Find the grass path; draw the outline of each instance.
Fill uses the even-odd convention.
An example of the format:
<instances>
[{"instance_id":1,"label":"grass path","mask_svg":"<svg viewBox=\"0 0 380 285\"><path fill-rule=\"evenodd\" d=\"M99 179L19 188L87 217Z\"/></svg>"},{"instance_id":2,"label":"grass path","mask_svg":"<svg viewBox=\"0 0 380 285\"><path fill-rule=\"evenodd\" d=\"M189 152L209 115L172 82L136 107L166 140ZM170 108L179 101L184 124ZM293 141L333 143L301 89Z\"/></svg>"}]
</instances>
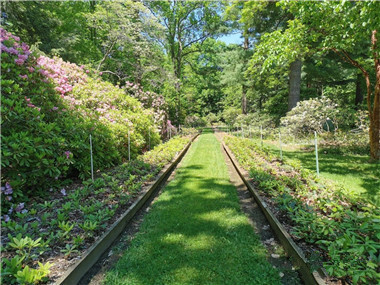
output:
<instances>
[{"instance_id":1,"label":"grass path","mask_svg":"<svg viewBox=\"0 0 380 285\"><path fill-rule=\"evenodd\" d=\"M203 133L191 147L184 159L174 179L169 183L153 205L142 224L139 232L128 249L110 272L106 275L105 284L234 284L280 284L279 274L266 260L266 252L249 223L245 215L241 212L235 187L230 184L226 165L221 150L220 145L213 133Z\"/></svg>"}]
</instances>

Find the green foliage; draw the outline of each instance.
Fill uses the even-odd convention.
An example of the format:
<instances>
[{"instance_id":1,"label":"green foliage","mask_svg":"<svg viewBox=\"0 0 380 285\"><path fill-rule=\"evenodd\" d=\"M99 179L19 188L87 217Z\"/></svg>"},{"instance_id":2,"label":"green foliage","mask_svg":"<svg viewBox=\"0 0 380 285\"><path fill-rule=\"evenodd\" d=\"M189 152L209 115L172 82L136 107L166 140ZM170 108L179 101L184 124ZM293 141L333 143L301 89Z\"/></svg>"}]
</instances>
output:
<instances>
[{"instance_id":1,"label":"green foliage","mask_svg":"<svg viewBox=\"0 0 380 285\"><path fill-rule=\"evenodd\" d=\"M18 271L16 275L17 281L20 284L35 284L40 283L38 282L48 279L46 278L50 271L49 270L52 265L49 263L43 264L39 262L38 261L39 268L37 269L29 268L29 266L25 266L23 270Z\"/></svg>"},{"instance_id":2,"label":"green foliage","mask_svg":"<svg viewBox=\"0 0 380 285\"><path fill-rule=\"evenodd\" d=\"M339 112L338 105L331 100L325 97L310 99L298 103L296 107L289 111L285 117L281 118L281 124L287 128L292 134L297 135L302 135L315 132L315 131L320 134L324 131L334 131L338 129L338 125L337 116Z\"/></svg>"},{"instance_id":3,"label":"green foliage","mask_svg":"<svg viewBox=\"0 0 380 285\"><path fill-rule=\"evenodd\" d=\"M7 212L13 202L25 200L30 196L41 195L48 189L59 187L60 180L71 176L88 177L90 173L90 155L89 135L92 135L95 170L108 168L128 157L128 133L130 133L131 157L136 157L142 150L147 148L150 130L150 145L156 145L160 140L151 112L143 109L140 103L126 94L123 90L99 79L88 77L80 67L64 62L58 58L50 59L45 57L35 58L36 54L30 54L29 47L2 29L2 34L9 39L3 42L6 51L1 53L3 70L7 70L2 77L2 173L2 182L11 185L14 194L7 198L2 195L3 212Z\"/></svg>"},{"instance_id":4,"label":"green foliage","mask_svg":"<svg viewBox=\"0 0 380 285\"><path fill-rule=\"evenodd\" d=\"M200 117L196 115L190 115L185 118L185 126L190 127L204 127L208 124L207 123L205 119Z\"/></svg>"},{"instance_id":5,"label":"green foliage","mask_svg":"<svg viewBox=\"0 0 380 285\"><path fill-rule=\"evenodd\" d=\"M168 163L172 161L176 154L180 152L183 148L189 141L188 139L181 137L174 137L166 143L158 145L152 150L143 154L142 160L146 163L160 167L161 167Z\"/></svg>"},{"instance_id":6,"label":"green foliage","mask_svg":"<svg viewBox=\"0 0 380 285\"><path fill-rule=\"evenodd\" d=\"M2 275L2 280L8 284L14 284L17 279L18 284L36 284L41 281L46 280L49 273L49 269L52 265L48 263L43 264L38 262L39 269L30 268L28 265L23 266L37 256L35 255L31 255L32 251L42 246L41 238L34 240L27 236L22 239L22 234L18 234L15 238L9 235L10 242L8 243L8 247L12 250L16 250L16 255L9 259L3 259L4 265Z\"/></svg>"},{"instance_id":7,"label":"green foliage","mask_svg":"<svg viewBox=\"0 0 380 285\"><path fill-rule=\"evenodd\" d=\"M230 107L231 108L226 108L223 112L222 116L227 125L232 126L234 126L236 122L237 117L241 114L241 110L236 108Z\"/></svg>"},{"instance_id":8,"label":"green foliage","mask_svg":"<svg viewBox=\"0 0 380 285\"><path fill-rule=\"evenodd\" d=\"M3 279L6 284L34 284L46 280L50 264L41 265L36 269L36 261L43 262L46 258L56 256L57 252L61 252L67 260L79 254L81 250L87 249L97 236L101 235L114 219L120 216L127 208L131 199L139 194L144 183L152 179L162 168L166 164L174 158L177 154L189 141L191 137L175 137L160 147L156 147L151 151L140 156L140 160L133 160L113 168L94 180L86 180L80 185L76 184L69 188L61 190L60 197L52 192L51 198L47 197L45 201L38 203L21 204L14 210L18 213L10 215L9 221L2 221L2 229L4 245L3 254L8 258L3 258ZM154 163L154 165L146 164L144 160ZM188 130L189 134L194 134L195 130ZM18 212L22 208L26 213Z\"/></svg>"},{"instance_id":9,"label":"green foliage","mask_svg":"<svg viewBox=\"0 0 380 285\"><path fill-rule=\"evenodd\" d=\"M225 141L242 165L249 170L250 174L261 191L276 201L277 208L285 213L292 220L293 226L292 234L299 239L302 239L312 244L317 244L327 253L328 259L324 260L324 264L330 275L343 279L348 278L355 284L372 284L379 278L374 265L378 262L379 240L378 234L380 229L378 209L351 195L345 189L330 184L326 181L322 181L309 171L290 161L278 162L268 149L262 148L250 140L226 136Z\"/></svg>"}]
</instances>

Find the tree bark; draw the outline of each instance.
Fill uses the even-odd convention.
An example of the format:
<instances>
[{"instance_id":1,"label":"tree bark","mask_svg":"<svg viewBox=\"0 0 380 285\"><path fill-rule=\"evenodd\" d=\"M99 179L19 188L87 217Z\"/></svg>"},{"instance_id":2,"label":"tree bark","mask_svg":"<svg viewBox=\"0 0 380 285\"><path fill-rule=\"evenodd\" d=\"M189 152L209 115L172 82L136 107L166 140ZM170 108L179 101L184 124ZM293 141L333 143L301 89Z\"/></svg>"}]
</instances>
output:
<instances>
[{"instance_id":1,"label":"tree bark","mask_svg":"<svg viewBox=\"0 0 380 285\"><path fill-rule=\"evenodd\" d=\"M367 103L369 108L370 124L369 132L370 140L370 150L371 158L378 160L380 159L380 61L377 52L377 40L376 36L377 30L373 30L371 40L374 60L374 64L376 77L374 93L373 107L371 111L371 103L370 92L367 98ZM369 75L367 80L368 82L367 87L368 89L369 79Z\"/></svg>"},{"instance_id":2,"label":"tree bark","mask_svg":"<svg viewBox=\"0 0 380 285\"><path fill-rule=\"evenodd\" d=\"M300 100L301 75L302 63L303 62L299 59L296 60L290 64L289 83L289 88L288 107L288 111L289 111L295 107Z\"/></svg>"}]
</instances>

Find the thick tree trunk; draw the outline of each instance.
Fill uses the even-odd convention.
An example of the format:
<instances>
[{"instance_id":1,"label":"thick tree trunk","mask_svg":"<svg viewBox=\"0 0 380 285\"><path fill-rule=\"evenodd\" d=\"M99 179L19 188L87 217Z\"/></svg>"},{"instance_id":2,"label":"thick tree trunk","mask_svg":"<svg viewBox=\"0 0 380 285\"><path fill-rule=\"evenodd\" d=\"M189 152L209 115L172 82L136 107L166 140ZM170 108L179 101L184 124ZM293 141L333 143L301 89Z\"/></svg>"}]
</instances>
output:
<instances>
[{"instance_id":1,"label":"thick tree trunk","mask_svg":"<svg viewBox=\"0 0 380 285\"><path fill-rule=\"evenodd\" d=\"M359 106L363 101L364 99L363 95L362 82L362 74L358 73L357 75L356 84L356 91L355 102L355 106Z\"/></svg>"},{"instance_id":2,"label":"thick tree trunk","mask_svg":"<svg viewBox=\"0 0 380 285\"><path fill-rule=\"evenodd\" d=\"M301 60L298 59L296 60L290 64L289 83L289 88L288 107L288 111L289 111L295 107L300 100L301 75L302 64Z\"/></svg>"},{"instance_id":3,"label":"thick tree trunk","mask_svg":"<svg viewBox=\"0 0 380 285\"><path fill-rule=\"evenodd\" d=\"M377 47L377 40L376 36L377 30L373 30L371 38L375 70L376 78L374 92L373 106L371 111L371 96L369 76L368 73L366 77L367 93L367 103L369 111L370 121L369 135L370 139L370 154L372 159L376 160L380 160L380 59L378 58Z\"/></svg>"},{"instance_id":4,"label":"thick tree trunk","mask_svg":"<svg viewBox=\"0 0 380 285\"><path fill-rule=\"evenodd\" d=\"M181 59L177 59L177 64L175 70L175 75L177 80L175 84L176 96L176 119L175 126L176 124L178 128L180 124L181 108L181 93L180 95L181 89L180 81L181 79Z\"/></svg>"}]
</instances>

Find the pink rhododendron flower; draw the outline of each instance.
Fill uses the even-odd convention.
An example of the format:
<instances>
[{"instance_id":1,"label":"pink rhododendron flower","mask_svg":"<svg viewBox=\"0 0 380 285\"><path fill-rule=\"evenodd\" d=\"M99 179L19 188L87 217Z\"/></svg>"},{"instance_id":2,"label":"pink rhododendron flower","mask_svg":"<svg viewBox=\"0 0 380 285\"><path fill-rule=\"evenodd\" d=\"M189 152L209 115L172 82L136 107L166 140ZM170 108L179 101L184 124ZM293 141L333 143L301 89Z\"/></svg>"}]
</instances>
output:
<instances>
[{"instance_id":1,"label":"pink rhododendron flower","mask_svg":"<svg viewBox=\"0 0 380 285\"><path fill-rule=\"evenodd\" d=\"M16 55L20 54L19 53L19 51L13 47L9 47L11 48L8 48L8 53Z\"/></svg>"},{"instance_id":2,"label":"pink rhododendron flower","mask_svg":"<svg viewBox=\"0 0 380 285\"><path fill-rule=\"evenodd\" d=\"M19 53L18 58L25 61L28 57L28 55L24 54L25 55L20 54Z\"/></svg>"},{"instance_id":3,"label":"pink rhododendron flower","mask_svg":"<svg viewBox=\"0 0 380 285\"><path fill-rule=\"evenodd\" d=\"M35 69L32 67L30 67L26 68L30 71L28 72L34 72Z\"/></svg>"},{"instance_id":4,"label":"pink rhododendron flower","mask_svg":"<svg viewBox=\"0 0 380 285\"><path fill-rule=\"evenodd\" d=\"M23 65L24 63L24 61L20 59L15 59L15 63L18 65Z\"/></svg>"}]
</instances>

